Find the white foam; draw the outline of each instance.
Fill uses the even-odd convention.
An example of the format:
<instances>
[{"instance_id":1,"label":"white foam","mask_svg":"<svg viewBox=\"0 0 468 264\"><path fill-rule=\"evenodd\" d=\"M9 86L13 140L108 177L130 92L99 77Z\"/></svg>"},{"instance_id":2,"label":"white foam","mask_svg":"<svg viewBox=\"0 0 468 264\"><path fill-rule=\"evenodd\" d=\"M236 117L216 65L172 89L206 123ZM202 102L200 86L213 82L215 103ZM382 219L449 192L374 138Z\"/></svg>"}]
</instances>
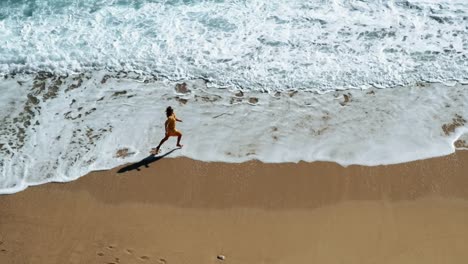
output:
<instances>
[{"instance_id":1,"label":"white foam","mask_svg":"<svg viewBox=\"0 0 468 264\"><path fill-rule=\"evenodd\" d=\"M432 1L354 1L342 0L313 2L300 0L286 1L272 0L236 1L123 1L105 0L99 2L87 1L69 1L65 3L54 1L42 1L38 3L0 4L4 18L0 22L0 73L20 71L50 71L58 73L80 72L85 70L106 69L146 72L174 80L190 78L206 78L219 85L232 85L255 90L284 90L289 88L328 91L341 88L376 86L391 87L424 81L435 82L466 81L468 77L468 19L468 4L465 0L449 1L436 0Z\"/></svg>"},{"instance_id":2,"label":"white foam","mask_svg":"<svg viewBox=\"0 0 468 264\"><path fill-rule=\"evenodd\" d=\"M444 155L454 152L454 142L468 131L467 119L468 115L468 88L462 85L447 86L439 84L430 84L389 89L348 90L322 94L307 92L265 93L245 90L242 97L235 96L238 90L233 87L222 89L208 88L204 80L187 81L188 94L176 93L174 82L137 80L122 76L109 78L102 84L104 72L62 78L56 97L46 99L46 95L57 82L57 77L33 80L32 76L17 76L0 82L0 88L14 91L0 105L2 114L11 101L26 105L27 94L36 96L39 101L37 105L29 105L33 114L22 144L18 143L18 130L26 125L22 122L13 122L23 107L16 105L8 115L2 117L7 127L16 132L10 132L1 127L0 142L13 142L10 148L1 148L0 176L0 193L16 192L28 186L51 181L71 181L93 170L107 169L130 162L135 162L147 157L151 148L157 145L164 133L165 107L172 105L183 122L177 125L182 132L184 148L171 153L171 157L184 156L204 161L240 162L255 159L267 162L334 161L346 166L351 164L374 165L398 163ZM163 146L163 153L175 147L175 139L171 139ZM130 156L123 158L117 157L116 152L121 149L128 149ZM16 81L21 79L24 83L20 86ZM443 128L444 124L448 129L446 134Z\"/></svg>"}]
</instances>

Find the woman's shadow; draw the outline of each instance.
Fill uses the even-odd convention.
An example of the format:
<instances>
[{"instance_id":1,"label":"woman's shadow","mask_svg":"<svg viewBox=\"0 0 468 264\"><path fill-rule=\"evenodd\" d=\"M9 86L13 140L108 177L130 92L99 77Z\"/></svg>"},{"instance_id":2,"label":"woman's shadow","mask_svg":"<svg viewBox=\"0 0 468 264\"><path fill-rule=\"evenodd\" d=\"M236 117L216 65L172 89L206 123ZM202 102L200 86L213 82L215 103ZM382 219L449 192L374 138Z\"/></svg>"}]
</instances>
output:
<instances>
[{"instance_id":1,"label":"woman's shadow","mask_svg":"<svg viewBox=\"0 0 468 264\"><path fill-rule=\"evenodd\" d=\"M152 154L142 160L138 162L124 167L118 170L117 173L123 173L128 171L135 170L140 171L140 167L144 165L147 169L149 166L147 166L151 163L155 162L165 157L170 154L176 150L180 149L179 148L175 148L162 155L156 156L155 156Z\"/></svg>"}]
</instances>

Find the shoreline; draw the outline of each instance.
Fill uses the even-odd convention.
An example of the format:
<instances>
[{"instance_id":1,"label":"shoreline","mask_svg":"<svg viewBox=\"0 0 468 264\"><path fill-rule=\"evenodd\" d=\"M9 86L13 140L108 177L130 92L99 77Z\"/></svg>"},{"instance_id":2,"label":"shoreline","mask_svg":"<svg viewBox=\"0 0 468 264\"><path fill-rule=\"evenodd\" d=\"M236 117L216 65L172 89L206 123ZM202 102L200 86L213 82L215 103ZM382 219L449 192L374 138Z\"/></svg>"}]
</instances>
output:
<instances>
[{"instance_id":1,"label":"shoreline","mask_svg":"<svg viewBox=\"0 0 468 264\"><path fill-rule=\"evenodd\" d=\"M323 193L323 202L329 203L338 202L343 199L348 200L375 200L388 199L392 201L409 200L430 196L435 196L468 199L468 182L465 184L465 172L468 172L468 151L459 150L452 154L444 156L396 164L374 166L356 165L343 166L335 162L264 163L256 160L241 163L207 162L199 161L184 157L144 159L146 162L129 163L109 170L95 171L70 182L46 183L47 189L74 191L85 190L101 201L113 203L126 202L149 202L173 206L203 208L223 208L215 203L235 207L256 207L275 210L274 204L281 205L288 209L292 206L299 208L315 208L315 203L306 202L310 192ZM253 205L253 199L242 201L238 196L228 199L225 192L241 195L248 194L250 198L258 198L257 194L281 194L281 196L272 196L268 205L259 200ZM112 184L115 189L111 192L102 192L100 187L114 180L118 181ZM192 200L176 203L176 197L181 197L191 193ZM121 196L127 188L140 191L137 195ZM294 197L298 200L288 201L287 197ZM406 188L411 187L416 188L409 193ZM41 184L32 188L41 188ZM301 207L297 202L304 202ZM222 196L226 200L219 200ZM463 188L464 183L467 188Z\"/></svg>"},{"instance_id":2,"label":"shoreline","mask_svg":"<svg viewBox=\"0 0 468 264\"><path fill-rule=\"evenodd\" d=\"M13 263L148 263L220 263L216 256L223 255L226 263L338 263L441 263L462 263L468 256L464 247L468 242L468 151L458 151L452 155L400 164L371 167L353 165L346 168L331 162L268 164L254 161L238 164L193 161L187 158L166 158L138 167L119 174L125 165L109 171L94 172L69 183L50 183L29 188L19 193L0 196L0 262Z\"/></svg>"},{"instance_id":3,"label":"shoreline","mask_svg":"<svg viewBox=\"0 0 468 264\"><path fill-rule=\"evenodd\" d=\"M176 151L172 156L188 157L203 161L240 162L257 159L264 162L333 161L343 165L358 164L367 165L392 164L449 154L456 148L467 147L467 86L460 84L451 87L440 84L421 84L390 89L347 90L319 95L302 91L286 90L268 92L241 90L235 88L215 89L202 80L168 82L160 80L142 81L96 72L65 77L42 75L10 78L0 83L0 88L7 95L2 101L4 122L0 126L5 144L0 144L0 156L5 157L0 164L0 174L5 177L0 183L0 193L11 193L30 185L50 181L65 181L83 176L91 170L112 168L125 162L142 160L164 135L165 108L170 105L184 122L176 126L184 135L183 143L188 147ZM172 141L163 146L163 151L171 150Z\"/></svg>"}]
</instances>

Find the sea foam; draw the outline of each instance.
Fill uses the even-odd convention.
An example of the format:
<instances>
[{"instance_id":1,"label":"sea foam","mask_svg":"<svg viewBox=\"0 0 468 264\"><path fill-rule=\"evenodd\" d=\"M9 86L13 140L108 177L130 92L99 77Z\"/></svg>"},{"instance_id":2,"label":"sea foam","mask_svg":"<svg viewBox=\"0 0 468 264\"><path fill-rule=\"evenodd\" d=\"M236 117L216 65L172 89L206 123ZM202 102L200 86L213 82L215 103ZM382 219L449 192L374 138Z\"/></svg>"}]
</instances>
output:
<instances>
[{"instance_id":1,"label":"sea foam","mask_svg":"<svg viewBox=\"0 0 468 264\"><path fill-rule=\"evenodd\" d=\"M465 0L325 1L274 0L230 1L135 0L67 1L46 0L42 1L0 1L0 162L0 193L16 192L29 186L52 181L71 181L93 170L106 169L143 159L163 136L164 109L171 104L184 122L179 124L185 146L170 154L206 161L240 162L255 159L267 162L332 161L345 165L353 164L372 165L397 163L449 154L457 148L466 148L467 137L468 51L468 4ZM172 139L162 149L169 152L175 143Z\"/></svg>"},{"instance_id":2,"label":"sea foam","mask_svg":"<svg viewBox=\"0 0 468 264\"><path fill-rule=\"evenodd\" d=\"M202 78L220 86L227 85L256 90L284 90L293 89L327 91L346 88L389 87L414 84L418 82L466 82L468 78L468 2L463 0L359 1L340 0L328 1L279 0L229 1L119 1L112 0L91 1L3 1L0 5L0 73L48 71L61 74L96 70L133 71L154 75L172 80L178 80Z\"/></svg>"},{"instance_id":3,"label":"sea foam","mask_svg":"<svg viewBox=\"0 0 468 264\"><path fill-rule=\"evenodd\" d=\"M224 89L212 89L206 80L175 82L128 74L110 74L105 71L67 76L56 76L48 74L9 76L0 83L0 89L11 92L9 97L2 97L2 123L0 133L1 176L0 187L2 193L16 192L28 186L53 181L71 181L93 170L109 169L129 162L136 162L148 156L151 148L157 145L164 134L165 108L170 105L174 107L178 117L184 121L177 126L183 133L183 148L170 153L172 157L183 156L205 161L241 162L254 159L266 162L332 161L345 165L355 164L368 165L392 164L454 153L455 145L463 147L463 134L468 132L466 121L468 114L468 88L463 85L421 84L390 89L344 90L324 94L295 90L269 93L228 87ZM170 139L162 148L163 154L175 148L175 139Z\"/></svg>"}]
</instances>

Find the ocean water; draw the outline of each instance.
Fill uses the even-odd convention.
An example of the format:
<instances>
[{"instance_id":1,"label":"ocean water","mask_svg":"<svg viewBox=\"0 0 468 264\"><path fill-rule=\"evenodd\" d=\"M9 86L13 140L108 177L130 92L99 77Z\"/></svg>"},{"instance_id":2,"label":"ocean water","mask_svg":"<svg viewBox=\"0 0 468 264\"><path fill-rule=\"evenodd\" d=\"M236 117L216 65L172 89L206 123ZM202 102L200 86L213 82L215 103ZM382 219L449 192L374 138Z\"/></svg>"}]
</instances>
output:
<instances>
[{"instance_id":1,"label":"ocean water","mask_svg":"<svg viewBox=\"0 0 468 264\"><path fill-rule=\"evenodd\" d=\"M468 148L468 2L464 0L360 1L285 1L232 1L54 0L3 0L0 6L0 193L18 192L28 186L53 181L71 181L93 170L106 169L145 158L164 134L165 107L172 105L183 122L177 125L183 133L184 148L174 151L170 156L184 156L205 161L239 162L256 159L266 162L331 161L346 165L354 164L373 165L397 163L449 154L457 148ZM176 140L171 139L164 146L163 152L172 150Z\"/></svg>"}]
</instances>

